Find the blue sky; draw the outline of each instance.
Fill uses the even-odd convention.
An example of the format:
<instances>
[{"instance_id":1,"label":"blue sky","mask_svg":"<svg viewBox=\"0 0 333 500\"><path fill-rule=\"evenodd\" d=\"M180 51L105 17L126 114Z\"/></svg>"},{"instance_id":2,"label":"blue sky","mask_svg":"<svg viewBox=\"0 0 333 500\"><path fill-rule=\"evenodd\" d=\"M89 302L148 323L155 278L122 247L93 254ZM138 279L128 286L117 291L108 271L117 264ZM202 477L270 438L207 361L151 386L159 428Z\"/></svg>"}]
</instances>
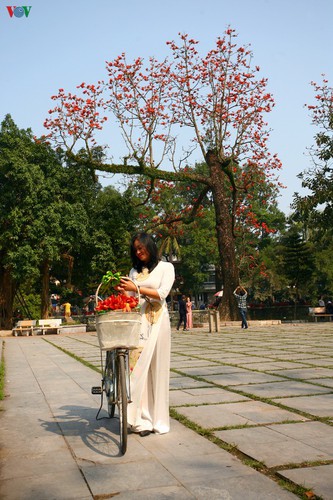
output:
<instances>
[{"instance_id":1,"label":"blue sky","mask_svg":"<svg viewBox=\"0 0 333 500\"><path fill-rule=\"evenodd\" d=\"M312 80L320 82L322 72L326 75L331 86L333 81L332 53L333 45L333 2L328 0L170 0L163 2L149 0L120 2L112 0L56 0L24 0L20 5L32 6L28 17L17 18L9 16L6 6L11 5L10 0L0 0L0 121L9 112L20 129L31 127L36 136L44 133L43 122L54 103L49 98L61 88L75 93L75 86L84 81L94 83L105 76L105 60L111 60L124 51L129 59L139 56L146 58L152 55L161 59L170 54L165 41L177 38L179 32L188 34L200 42L200 50L204 54L212 48L217 37L222 35L228 24L237 31L239 44L251 44L255 64L260 66L262 75L269 80L268 90L273 93L276 103L275 110L266 117L272 131L269 145L271 153L277 153L284 165L279 179L288 187L280 193L279 207L288 214L294 191L302 192L297 174L311 165L305 149L312 144L316 130L310 123L310 118L303 104L312 102L314 94L310 84ZM103 132L96 137L103 144L110 142L107 133ZM114 160L126 152L117 145Z\"/></svg>"}]
</instances>

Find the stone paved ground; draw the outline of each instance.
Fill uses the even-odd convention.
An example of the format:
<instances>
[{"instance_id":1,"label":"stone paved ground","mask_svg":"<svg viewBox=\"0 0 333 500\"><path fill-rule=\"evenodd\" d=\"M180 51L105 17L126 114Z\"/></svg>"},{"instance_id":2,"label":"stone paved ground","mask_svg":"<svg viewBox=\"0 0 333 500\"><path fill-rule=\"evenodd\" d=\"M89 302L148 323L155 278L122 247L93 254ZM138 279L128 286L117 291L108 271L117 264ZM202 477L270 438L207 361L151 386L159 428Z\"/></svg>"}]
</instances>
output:
<instances>
[{"instance_id":1,"label":"stone paved ground","mask_svg":"<svg viewBox=\"0 0 333 500\"><path fill-rule=\"evenodd\" d=\"M173 332L170 395L171 416L205 437L211 454L211 446L228 450L231 456L236 454L249 468L254 467L264 476L286 479L293 484L305 487L302 498L321 498L325 500L333 500L333 323L309 323L251 327L245 333L238 327L223 327L220 333L211 334L199 329L189 332ZM96 366L100 367L100 358L96 334L92 332L88 334L50 335L42 339ZM191 467L182 469L182 481L190 483L195 498L205 498L205 493L199 485L194 489L198 475L207 474L207 489L210 483L210 476L215 482L218 469L212 469L208 474L206 461L200 457L206 447L201 440L191 444L196 450ZM171 457L169 462L163 447L154 455L164 460L163 464L169 472L176 474L180 464ZM241 490L239 482L235 477L234 496L226 497L216 490L214 498L246 498L239 491L246 491L246 480ZM84 471L87 481L94 484L98 494L98 479L93 468L87 467ZM55 404L60 393L49 386L49 405ZM256 475L257 489L248 482L251 493L257 491L257 498L263 498L260 483ZM182 498L170 483L170 494L162 498ZM82 435L72 435L71 440L80 446ZM154 447L154 439L146 438L147 454L150 444ZM174 423L176 442L179 435L179 424ZM279 499L285 497L281 495L272 494L269 498ZM212 499L212 489L207 490L207 495ZM155 475L162 474L163 469L159 469ZM135 454L135 445L131 452Z\"/></svg>"}]
</instances>

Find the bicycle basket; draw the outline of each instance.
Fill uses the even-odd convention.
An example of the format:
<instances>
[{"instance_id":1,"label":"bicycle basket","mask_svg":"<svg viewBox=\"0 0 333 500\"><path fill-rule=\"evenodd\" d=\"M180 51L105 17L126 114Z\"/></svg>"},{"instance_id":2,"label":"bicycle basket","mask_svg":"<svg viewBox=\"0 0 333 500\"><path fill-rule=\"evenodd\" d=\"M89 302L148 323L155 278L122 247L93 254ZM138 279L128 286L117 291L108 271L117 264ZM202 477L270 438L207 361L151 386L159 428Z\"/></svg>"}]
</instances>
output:
<instances>
[{"instance_id":1,"label":"bicycle basket","mask_svg":"<svg viewBox=\"0 0 333 500\"><path fill-rule=\"evenodd\" d=\"M141 328L141 314L138 312L109 312L96 317L96 330L101 350L111 350L117 348L121 348L134 349L138 347Z\"/></svg>"},{"instance_id":2,"label":"bicycle basket","mask_svg":"<svg viewBox=\"0 0 333 500\"><path fill-rule=\"evenodd\" d=\"M100 347L101 350L112 350L116 348L136 349L139 345L139 341L141 328L141 315L139 311L124 312L120 310L114 310L116 311L107 312L96 316L96 329ZM97 288L96 295L96 304L98 301L98 292L100 287ZM137 286L137 291L140 301L140 293Z\"/></svg>"}]
</instances>

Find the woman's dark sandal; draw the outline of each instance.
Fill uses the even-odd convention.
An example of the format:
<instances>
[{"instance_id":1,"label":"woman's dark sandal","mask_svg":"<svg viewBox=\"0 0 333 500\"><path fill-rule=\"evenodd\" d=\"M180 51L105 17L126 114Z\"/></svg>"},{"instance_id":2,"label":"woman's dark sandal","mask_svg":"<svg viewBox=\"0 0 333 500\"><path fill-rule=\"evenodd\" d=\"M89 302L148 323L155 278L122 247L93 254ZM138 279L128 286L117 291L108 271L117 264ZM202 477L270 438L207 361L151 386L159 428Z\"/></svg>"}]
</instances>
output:
<instances>
[{"instance_id":1,"label":"woman's dark sandal","mask_svg":"<svg viewBox=\"0 0 333 500\"><path fill-rule=\"evenodd\" d=\"M136 434L141 436L142 437L148 436L150 434L154 432L153 430L149 430L135 431L131 428L128 429L128 434Z\"/></svg>"},{"instance_id":2,"label":"woman's dark sandal","mask_svg":"<svg viewBox=\"0 0 333 500\"><path fill-rule=\"evenodd\" d=\"M144 437L149 435L154 431L146 430L142 430L144 431L140 431L139 434L142 437Z\"/></svg>"}]
</instances>

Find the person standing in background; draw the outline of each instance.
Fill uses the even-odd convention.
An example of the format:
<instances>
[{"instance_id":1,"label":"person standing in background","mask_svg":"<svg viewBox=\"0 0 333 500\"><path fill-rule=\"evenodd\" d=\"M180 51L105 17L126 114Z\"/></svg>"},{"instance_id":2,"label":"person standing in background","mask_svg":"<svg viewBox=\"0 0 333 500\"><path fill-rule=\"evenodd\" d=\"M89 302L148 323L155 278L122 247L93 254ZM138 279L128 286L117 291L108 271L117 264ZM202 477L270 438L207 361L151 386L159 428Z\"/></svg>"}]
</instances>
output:
<instances>
[{"instance_id":1,"label":"person standing in background","mask_svg":"<svg viewBox=\"0 0 333 500\"><path fill-rule=\"evenodd\" d=\"M66 302L63 304L62 305L64 309L64 312L65 320L69 319L71 315L71 304L68 302Z\"/></svg>"},{"instance_id":2,"label":"person standing in background","mask_svg":"<svg viewBox=\"0 0 333 500\"><path fill-rule=\"evenodd\" d=\"M182 323L183 323L184 326L183 331L186 331L186 299L185 295L182 295L182 296L178 302L179 322L178 320L178 324L177 329L178 331Z\"/></svg>"},{"instance_id":3,"label":"person standing in background","mask_svg":"<svg viewBox=\"0 0 333 500\"><path fill-rule=\"evenodd\" d=\"M190 296L187 296L186 301L186 329L194 328L193 327L192 312L192 308L193 304L191 300Z\"/></svg>"},{"instance_id":4,"label":"person standing in background","mask_svg":"<svg viewBox=\"0 0 333 500\"><path fill-rule=\"evenodd\" d=\"M242 329L246 329L248 328L247 317L247 292L245 288L241 286L238 286L234 291L233 293L236 298L242 321L241 325Z\"/></svg>"}]
</instances>

